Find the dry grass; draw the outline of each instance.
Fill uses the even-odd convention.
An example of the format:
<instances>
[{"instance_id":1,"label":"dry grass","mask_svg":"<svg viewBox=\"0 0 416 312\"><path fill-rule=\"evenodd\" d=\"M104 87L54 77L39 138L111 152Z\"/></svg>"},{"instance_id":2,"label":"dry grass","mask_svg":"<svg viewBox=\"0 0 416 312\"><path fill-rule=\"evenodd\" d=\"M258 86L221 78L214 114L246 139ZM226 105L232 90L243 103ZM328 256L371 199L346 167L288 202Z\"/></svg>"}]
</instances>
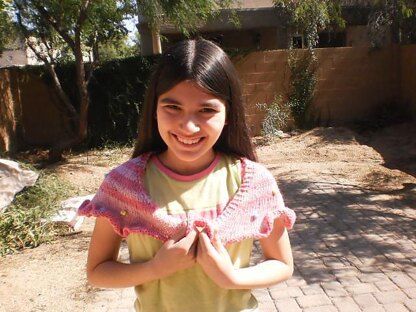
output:
<instances>
[{"instance_id":1,"label":"dry grass","mask_svg":"<svg viewBox=\"0 0 416 312\"><path fill-rule=\"evenodd\" d=\"M47 221L49 217L55 213L60 207L60 202L67 197L71 193L72 187L54 174L49 174L42 171L37 182L34 186L26 188L17 194L12 204L5 209L0 215L0 256L7 254L13 253L24 248L36 247L42 243L49 241L58 235L70 230L61 226L57 226Z\"/></svg>"}]
</instances>

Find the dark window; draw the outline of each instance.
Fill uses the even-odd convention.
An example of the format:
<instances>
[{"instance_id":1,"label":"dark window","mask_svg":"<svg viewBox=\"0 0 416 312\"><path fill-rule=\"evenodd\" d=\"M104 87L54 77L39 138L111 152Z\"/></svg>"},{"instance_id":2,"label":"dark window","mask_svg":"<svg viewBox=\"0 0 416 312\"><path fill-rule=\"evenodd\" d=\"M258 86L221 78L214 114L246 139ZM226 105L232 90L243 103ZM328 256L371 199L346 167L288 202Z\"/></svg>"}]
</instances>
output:
<instances>
[{"instance_id":1,"label":"dark window","mask_svg":"<svg viewBox=\"0 0 416 312\"><path fill-rule=\"evenodd\" d=\"M298 35L297 36L293 36L292 39L292 45L294 49L302 49L303 47L303 40L302 36Z\"/></svg>"},{"instance_id":2,"label":"dark window","mask_svg":"<svg viewBox=\"0 0 416 312\"><path fill-rule=\"evenodd\" d=\"M342 47L346 46L346 33L344 32L323 32L319 33L319 42L317 47L319 48L334 47Z\"/></svg>"}]
</instances>

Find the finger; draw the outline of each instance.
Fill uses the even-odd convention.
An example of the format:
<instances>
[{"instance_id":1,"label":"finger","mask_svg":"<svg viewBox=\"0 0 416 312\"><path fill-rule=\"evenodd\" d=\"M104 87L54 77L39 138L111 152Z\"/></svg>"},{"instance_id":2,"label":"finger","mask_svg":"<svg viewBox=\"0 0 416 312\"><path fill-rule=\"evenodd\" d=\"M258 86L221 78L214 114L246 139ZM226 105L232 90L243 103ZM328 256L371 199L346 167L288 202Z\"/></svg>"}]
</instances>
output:
<instances>
[{"instance_id":1,"label":"finger","mask_svg":"<svg viewBox=\"0 0 416 312\"><path fill-rule=\"evenodd\" d=\"M203 240L200 236L201 234L198 235L197 247L196 254L198 259L202 258L207 251L205 244Z\"/></svg>"},{"instance_id":2,"label":"finger","mask_svg":"<svg viewBox=\"0 0 416 312\"><path fill-rule=\"evenodd\" d=\"M215 247L217 251L221 251L223 247L221 240L219 236L218 229L214 229L213 237L212 241L212 245Z\"/></svg>"},{"instance_id":3,"label":"finger","mask_svg":"<svg viewBox=\"0 0 416 312\"><path fill-rule=\"evenodd\" d=\"M194 258L197 256L197 249L198 251L197 245L198 245L196 241L195 244L194 242L188 251L188 255L191 255L193 259Z\"/></svg>"},{"instance_id":4,"label":"finger","mask_svg":"<svg viewBox=\"0 0 416 312\"><path fill-rule=\"evenodd\" d=\"M197 233L195 230L191 230L188 234L188 235L182 238L177 242L176 241L175 245L189 249L193 243L194 243L197 238Z\"/></svg>"},{"instance_id":5,"label":"finger","mask_svg":"<svg viewBox=\"0 0 416 312\"><path fill-rule=\"evenodd\" d=\"M207 253L213 250L214 249L213 245L212 245L210 240L206 233L200 233L199 236L199 240L200 244L199 245L201 248L203 252Z\"/></svg>"},{"instance_id":6,"label":"finger","mask_svg":"<svg viewBox=\"0 0 416 312\"><path fill-rule=\"evenodd\" d=\"M166 240L164 244L165 247L170 247L185 236L185 229L179 229L179 230L175 232L173 236Z\"/></svg>"},{"instance_id":7,"label":"finger","mask_svg":"<svg viewBox=\"0 0 416 312\"><path fill-rule=\"evenodd\" d=\"M185 237L186 231L186 229L185 228L181 228L175 232L167 241L172 241L174 243L180 240L184 237Z\"/></svg>"}]
</instances>

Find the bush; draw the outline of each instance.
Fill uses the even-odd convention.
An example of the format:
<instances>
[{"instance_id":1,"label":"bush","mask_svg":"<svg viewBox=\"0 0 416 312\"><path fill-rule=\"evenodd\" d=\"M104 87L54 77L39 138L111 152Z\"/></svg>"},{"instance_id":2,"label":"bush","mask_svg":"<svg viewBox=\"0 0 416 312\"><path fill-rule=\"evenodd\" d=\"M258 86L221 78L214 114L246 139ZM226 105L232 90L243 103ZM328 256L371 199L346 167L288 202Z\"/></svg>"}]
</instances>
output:
<instances>
[{"instance_id":1,"label":"bush","mask_svg":"<svg viewBox=\"0 0 416 312\"><path fill-rule=\"evenodd\" d=\"M304 55L298 56L297 52L291 51L289 58L289 65L291 74L290 83L291 88L287 105L289 106L297 127L304 129L310 128L312 125L312 121L310 117L310 106L311 106L314 94L316 82L317 58L312 50L306 50Z\"/></svg>"},{"instance_id":2,"label":"bush","mask_svg":"<svg viewBox=\"0 0 416 312\"><path fill-rule=\"evenodd\" d=\"M148 80L157 57L143 57L139 56L126 59L110 61L94 71L94 75L89 87L91 104L89 110L89 130L87 143L89 147L101 147L110 143L125 144L134 141L137 136L137 127Z\"/></svg>"},{"instance_id":3,"label":"bush","mask_svg":"<svg viewBox=\"0 0 416 312\"><path fill-rule=\"evenodd\" d=\"M94 69L92 77L88 87L90 98L90 103L88 115L88 138L84 143L88 148L99 147L109 144L124 144L129 143L136 138L139 114L141 109L147 84L153 67L159 56L137 56L129 58L113 60L105 63ZM64 90L78 111L79 108L78 90L75 81L76 74L74 63L65 63L56 65L56 71ZM43 66L26 66L20 70L29 72L43 79L53 89L51 77ZM90 64L86 64L87 69Z\"/></svg>"},{"instance_id":4,"label":"bush","mask_svg":"<svg viewBox=\"0 0 416 312\"><path fill-rule=\"evenodd\" d=\"M282 103L282 99L281 96L276 96L273 102L268 106L265 104L258 104L257 107L261 110L265 111L265 115L264 119L262 123L262 135L268 138L276 137L279 135L279 131L286 131L288 127L288 123L291 118L291 113L288 107Z\"/></svg>"}]
</instances>

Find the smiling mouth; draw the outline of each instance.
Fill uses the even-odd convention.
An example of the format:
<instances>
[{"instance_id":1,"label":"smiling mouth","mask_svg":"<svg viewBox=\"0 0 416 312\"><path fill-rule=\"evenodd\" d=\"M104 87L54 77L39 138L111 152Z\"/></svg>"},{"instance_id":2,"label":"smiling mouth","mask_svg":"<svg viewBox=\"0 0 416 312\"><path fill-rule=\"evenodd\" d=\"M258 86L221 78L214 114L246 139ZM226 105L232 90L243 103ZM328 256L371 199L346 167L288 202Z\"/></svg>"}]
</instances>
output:
<instances>
[{"instance_id":1,"label":"smiling mouth","mask_svg":"<svg viewBox=\"0 0 416 312\"><path fill-rule=\"evenodd\" d=\"M187 145L193 145L198 143L204 139L202 137L198 138L193 138L193 139L181 137L177 135L175 135L176 139L180 142Z\"/></svg>"}]
</instances>

